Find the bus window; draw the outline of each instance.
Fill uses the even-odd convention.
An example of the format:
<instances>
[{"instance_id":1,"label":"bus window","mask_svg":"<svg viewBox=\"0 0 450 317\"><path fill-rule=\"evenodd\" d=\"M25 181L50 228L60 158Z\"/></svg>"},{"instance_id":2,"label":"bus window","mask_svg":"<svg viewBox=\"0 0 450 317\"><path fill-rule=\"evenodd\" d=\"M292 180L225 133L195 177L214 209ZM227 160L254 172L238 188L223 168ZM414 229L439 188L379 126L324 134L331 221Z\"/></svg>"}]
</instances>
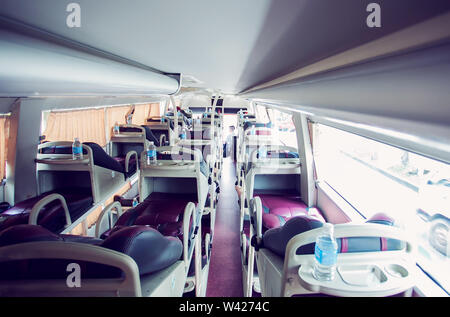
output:
<instances>
[{"instance_id":1,"label":"bus window","mask_svg":"<svg viewBox=\"0 0 450 317\"><path fill-rule=\"evenodd\" d=\"M296 131L291 114L285 113L275 109L271 109L270 115L272 119L273 118L272 122L278 131L278 136L281 143L287 146L298 148L297 137Z\"/></svg>"},{"instance_id":2,"label":"bus window","mask_svg":"<svg viewBox=\"0 0 450 317\"><path fill-rule=\"evenodd\" d=\"M450 281L448 273L448 266L450 259L449 233L450 221L450 166L446 164L379 142L337 129L320 124L313 124L313 150L318 180L323 181L331 187L365 218L369 218L376 213L383 212L391 216L413 236L417 244L417 265L448 293L450 289Z\"/></svg>"},{"instance_id":3,"label":"bus window","mask_svg":"<svg viewBox=\"0 0 450 317\"><path fill-rule=\"evenodd\" d=\"M258 122L263 123L268 123L270 120L268 113L265 106L260 105L256 105L256 117Z\"/></svg>"}]
</instances>

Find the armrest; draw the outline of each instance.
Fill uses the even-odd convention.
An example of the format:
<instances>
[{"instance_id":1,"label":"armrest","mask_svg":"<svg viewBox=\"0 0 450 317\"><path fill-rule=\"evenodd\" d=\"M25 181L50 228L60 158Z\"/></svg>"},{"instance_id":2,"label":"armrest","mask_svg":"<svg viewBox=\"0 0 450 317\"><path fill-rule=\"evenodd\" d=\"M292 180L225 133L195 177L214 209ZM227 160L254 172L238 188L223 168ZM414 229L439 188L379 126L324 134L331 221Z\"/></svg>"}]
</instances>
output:
<instances>
[{"instance_id":1,"label":"armrest","mask_svg":"<svg viewBox=\"0 0 450 317\"><path fill-rule=\"evenodd\" d=\"M166 141L166 136L165 134L161 134L160 137L160 141L159 139L160 145L161 146L162 146L166 145L167 139Z\"/></svg>"},{"instance_id":2,"label":"armrest","mask_svg":"<svg viewBox=\"0 0 450 317\"><path fill-rule=\"evenodd\" d=\"M185 263L185 267L189 267L189 241L194 239L197 232L196 215L196 208L194 202L189 202L186 206L184 211L183 220L183 260ZM189 231L191 223L194 227L191 234ZM194 245L192 242L191 244L193 247ZM190 221L192 217L192 222Z\"/></svg>"},{"instance_id":3,"label":"armrest","mask_svg":"<svg viewBox=\"0 0 450 317\"><path fill-rule=\"evenodd\" d=\"M33 207L31 211L29 216L29 220L28 224L37 225L37 222L39 214L43 207L44 207L51 202L57 200L59 200L64 210L66 221L66 228L72 224L71 219L67 204L63 196L59 194L51 194L47 196L46 196L37 202Z\"/></svg>"},{"instance_id":4,"label":"armrest","mask_svg":"<svg viewBox=\"0 0 450 317\"><path fill-rule=\"evenodd\" d=\"M253 203L251 201L249 211L250 209L250 217L252 217L254 221L254 228L258 239L262 239L262 203L260 197L257 196L252 199Z\"/></svg>"}]
</instances>

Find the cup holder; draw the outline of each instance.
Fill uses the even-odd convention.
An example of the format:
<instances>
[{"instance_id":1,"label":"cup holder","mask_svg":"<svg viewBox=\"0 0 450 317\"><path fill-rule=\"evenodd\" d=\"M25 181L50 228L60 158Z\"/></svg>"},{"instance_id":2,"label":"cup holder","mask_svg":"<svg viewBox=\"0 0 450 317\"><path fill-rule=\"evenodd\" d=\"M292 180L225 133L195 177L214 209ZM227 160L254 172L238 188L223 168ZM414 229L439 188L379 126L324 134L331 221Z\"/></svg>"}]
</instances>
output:
<instances>
[{"instance_id":1,"label":"cup holder","mask_svg":"<svg viewBox=\"0 0 450 317\"><path fill-rule=\"evenodd\" d=\"M385 269L388 274L394 277L400 278L404 278L408 276L409 274L407 270L402 266L397 264L392 264L385 266Z\"/></svg>"}]
</instances>

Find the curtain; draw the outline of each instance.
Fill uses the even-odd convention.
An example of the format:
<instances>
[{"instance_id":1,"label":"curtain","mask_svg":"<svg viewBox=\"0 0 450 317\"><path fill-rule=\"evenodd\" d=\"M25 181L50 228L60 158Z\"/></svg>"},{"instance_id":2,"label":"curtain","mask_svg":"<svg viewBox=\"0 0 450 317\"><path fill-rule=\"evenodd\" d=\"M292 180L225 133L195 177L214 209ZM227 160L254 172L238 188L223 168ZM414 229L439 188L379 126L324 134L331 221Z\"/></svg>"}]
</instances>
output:
<instances>
[{"instance_id":1,"label":"curtain","mask_svg":"<svg viewBox=\"0 0 450 317\"><path fill-rule=\"evenodd\" d=\"M157 116L158 118L161 114L160 113L160 103L151 103L150 106L150 112L148 116L149 117Z\"/></svg>"},{"instance_id":2,"label":"curtain","mask_svg":"<svg viewBox=\"0 0 450 317\"><path fill-rule=\"evenodd\" d=\"M111 131L116 121L119 124L126 124L126 116L127 114L130 110L132 106L130 105L126 106L110 107L106 108L107 124L106 122L108 131Z\"/></svg>"},{"instance_id":3,"label":"curtain","mask_svg":"<svg viewBox=\"0 0 450 317\"><path fill-rule=\"evenodd\" d=\"M9 128L10 118L8 117L0 117L0 180L4 178L5 178L6 161L7 155L7 147L9 135Z\"/></svg>"},{"instance_id":4,"label":"curtain","mask_svg":"<svg viewBox=\"0 0 450 317\"><path fill-rule=\"evenodd\" d=\"M79 138L81 142L94 142L102 146L106 146L105 121L105 113L104 109L91 109L87 110L66 111L56 112L50 112L44 134L46 141L73 141L75 137Z\"/></svg>"},{"instance_id":5,"label":"curtain","mask_svg":"<svg viewBox=\"0 0 450 317\"><path fill-rule=\"evenodd\" d=\"M132 123L138 125L144 125L146 122L146 118L147 120L150 110L150 105L152 104L142 104L140 105L135 105L135 110L132 119Z\"/></svg>"},{"instance_id":6,"label":"curtain","mask_svg":"<svg viewBox=\"0 0 450 317\"><path fill-rule=\"evenodd\" d=\"M133 115L133 121L132 119L133 124L139 125L143 125L146 124L146 120L151 117L154 116L160 116L160 103L151 103L147 104L135 105L135 111Z\"/></svg>"}]
</instances>

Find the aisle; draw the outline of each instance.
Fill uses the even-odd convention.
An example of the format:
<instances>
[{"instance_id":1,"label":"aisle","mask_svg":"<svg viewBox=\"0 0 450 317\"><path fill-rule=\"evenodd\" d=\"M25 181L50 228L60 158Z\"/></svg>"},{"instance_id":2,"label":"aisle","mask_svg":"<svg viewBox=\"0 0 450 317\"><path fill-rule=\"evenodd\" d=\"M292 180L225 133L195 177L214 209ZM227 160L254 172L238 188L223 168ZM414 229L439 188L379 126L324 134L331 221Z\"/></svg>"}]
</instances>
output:
<instances>
[{"instance_id":1,"label":"aisle","mask_svg":"<svg viewBox=\"0 0 450 317\"><path fill-rule=\"evenodd\" d=\"M206 297L243 297L241 263L239 229L239 206L237 200L238 198L234 186L236 178L234 164L230 158L225 158L224 163L220 186L221 191L217 208L216 215L215 234L211 256L209 276Z\"/></svg>"}]
</instances>

